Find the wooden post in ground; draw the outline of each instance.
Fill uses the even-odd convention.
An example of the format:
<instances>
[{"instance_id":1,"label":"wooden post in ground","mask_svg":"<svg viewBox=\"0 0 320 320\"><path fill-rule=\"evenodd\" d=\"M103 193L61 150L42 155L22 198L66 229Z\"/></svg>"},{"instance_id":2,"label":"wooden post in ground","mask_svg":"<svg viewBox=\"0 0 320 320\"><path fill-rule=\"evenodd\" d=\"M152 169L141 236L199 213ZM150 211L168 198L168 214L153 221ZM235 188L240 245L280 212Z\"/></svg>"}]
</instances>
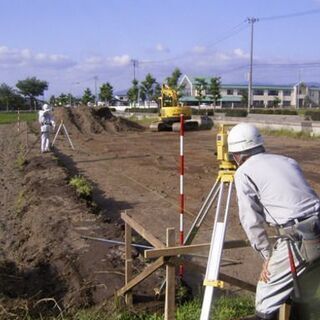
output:
<instances>
[{"instance_id":1,"label":"wooden post in ground","mask_svg":"<svg viewBox=\"0 0 320 320\"><path fill-rule=\"evenodd\" d=\"M125 224L125 282L126 286L128 283L132 278L132 246L131 248L132 240L132 229L126 222ZM130 289L125 295L125 301L127 305L132 305L132 292Z\"/></svg>"},{"instance_id":2,"label":"wooden post in ground","mask_svg":"<svg viewBox=\"0 0 320 320\"><path fill-rule=\"evenodd\" d=\"M169 263L167 263L166 268L166 285L165 306L165 320L174 320L175 318L175 266ZM167 228L167 233L166 237L167 243L166 242L167 247L174 246L175 246L175 229L173 228Z\"/></svg>"}]
</instances>

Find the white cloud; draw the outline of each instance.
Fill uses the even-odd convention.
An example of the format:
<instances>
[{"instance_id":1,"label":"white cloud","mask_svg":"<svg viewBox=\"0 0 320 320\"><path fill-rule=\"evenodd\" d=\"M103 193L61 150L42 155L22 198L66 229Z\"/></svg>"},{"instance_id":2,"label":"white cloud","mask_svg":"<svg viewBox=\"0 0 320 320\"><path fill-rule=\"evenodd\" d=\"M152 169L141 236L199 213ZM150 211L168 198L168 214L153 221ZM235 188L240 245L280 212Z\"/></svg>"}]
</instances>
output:
<instances>
[{"instance_id":1,"label":"white cloud","mask_svg":"<svg viewBox=\"0 0 320 320\"><path fill-rule=\"evenodd\" d=\"M130 59L131 60L129 55L125 54L125 55L111 57L113 58L109 59L111 58L106 59L109 60L113 66L126 66L130 63Z\"/></svg>"},{"instance_id":2,"label":"white cloud","mask_svg":"<svg viewBox=\"0 0 320 320\"><path fill-rule=\"evenodd\" d=\"M200 53L198 54L204 53L208 50L207 49L205 46L196 46L192 48L192 51L195 53Z\"/></svg>"},{"instance_id":3,"label":"white cloud","mask_svg":"<svg viewBox=\"0 0 320 320\"><path fill-rule=\"evenodd\" d=\"M9 48L5 46L0 46L0 67L11 68L9 67L26 66L33 67L35 66L45 68L67 68L75 65L75 62L65 55L59 54L34 53L29 49L15 49Z\"/></svg>"},{"instance_id":4,"label":"white cloud","mask_svg":"<svg viewBox=\"0 0 320 320\"><path fill-rule=\"evenodd\" d=\"M169 48L164 45L160 43L156 44L156 48L155 46L156 51L161 52L166 52L166 53L170 52Z\"/></svg>"},{"instance_id":5,"label":"white cloud","mask_svg":"<svg viewBox=\"0 0 320 320\"><path fill-rule=\"evenodd\" d=\"M92 56L87 58L82 62L81 62L74 68L76 69L89 72L107 70L105 69L115 68L119 68L128 66L131 62L131 57L127 54L122 54L124 55L119 55L111 57L96 56Z\"/></svg>"},{"instance_id":6,"label":"white cloud","mask_svg":"<svg viewBox=\"0 0 320 320\"><path fill-rule=\"evenodd\" d=\"M248 59L250 55L248 54L250 53L245 53L242 49L238 48L234 49L233 52L234 56L241 59L241 58Z\"/></svg>"}]
</instances>

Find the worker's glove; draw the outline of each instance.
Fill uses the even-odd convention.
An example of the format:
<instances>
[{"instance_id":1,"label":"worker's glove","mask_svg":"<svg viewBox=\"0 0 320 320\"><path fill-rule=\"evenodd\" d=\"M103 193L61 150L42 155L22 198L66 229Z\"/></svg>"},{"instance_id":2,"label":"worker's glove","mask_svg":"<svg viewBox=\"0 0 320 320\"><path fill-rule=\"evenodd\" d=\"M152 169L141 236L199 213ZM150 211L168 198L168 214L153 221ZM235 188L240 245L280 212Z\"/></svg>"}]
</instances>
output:
<instances>
[{"instance_id":1,"label":"worker's glove","mask_svg":"<svg viewBox=\"0 0 320 320\"><path fill-rule=\"evenodd\" d=\"M260 281L267 283L269 280L270 272L268 270L269 259L266 259L263 264L261 273L260 274L259 282Z\"/></svg>"}]
</instances>

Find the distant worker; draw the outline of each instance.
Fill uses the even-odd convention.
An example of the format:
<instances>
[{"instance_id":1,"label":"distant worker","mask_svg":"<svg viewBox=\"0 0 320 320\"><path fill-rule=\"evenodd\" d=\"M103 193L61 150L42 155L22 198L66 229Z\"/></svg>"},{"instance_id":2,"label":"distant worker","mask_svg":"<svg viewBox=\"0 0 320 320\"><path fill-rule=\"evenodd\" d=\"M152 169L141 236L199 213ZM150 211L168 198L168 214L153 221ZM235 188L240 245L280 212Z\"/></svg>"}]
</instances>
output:
<instances>
[{"instance_id":1,"label":"distant worker","mask_svg":"<svg viewBox=\"0 0 320 320\"><path fill-rule=\"evenodd\" d=\"M52 111L51 107L47 104L42 105L42 110L39 111L39 119L38 119L41 126L41 151L42 153L51 151L50 150L50 133L55 127L55 122L53 116L51 112Z\"/></svg>"},{"instance_id":2,"label":"distant worker","mask_svg":"<svg viewBox=\"0 0 320 320\"><path fill-rule=\"evenodd\" d=\"M263 139L258 130L253 124L241 123L232 128L228 136L228 148L238 166L235 175L235 183L238 201L240 221L253 248L260 253L264 261L256 292L256 319L276 319L280 307L291 295L294 287L292 270L293 262L290 269L289 258L289 249L293 253L296 269L295 275L299 277L310 263L320 258L320 221L319 217L320 207L319 197L306 181L297 162L291 158L265 152ZM279 236L272 247L269 242L264 223L276 228Z\"/></svg>"}]
</instances>

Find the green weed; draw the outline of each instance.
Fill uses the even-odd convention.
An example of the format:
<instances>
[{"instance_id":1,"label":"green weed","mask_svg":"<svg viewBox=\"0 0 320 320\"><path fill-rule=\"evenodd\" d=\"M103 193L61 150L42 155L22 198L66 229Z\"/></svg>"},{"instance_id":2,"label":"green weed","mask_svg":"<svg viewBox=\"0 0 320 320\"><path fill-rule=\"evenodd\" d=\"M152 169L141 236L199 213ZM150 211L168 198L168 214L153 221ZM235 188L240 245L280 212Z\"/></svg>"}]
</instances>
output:
<instances>
[{"instance_id":1,"label":"green weed","mask_svg":"<svg viewBox=\"0 0 320 320\"><path fill-rule=\"evenodd\" d=\"M212 319L217 320L229 320L251 315L253 315L255 311L254 302L252 298L247 296L240 297L236 297L221 297L216 303L212 313Z\"/></svg>"},{"instance_id":2,"label":"green weed","mask_svg":"<svg viewBox=\"0 0 320 320\"><path fill-rule=\"evenodd\" d=\"M24 148L22 144L20 144L19 147L19 152L15 161L16 165L18 168L18 169L22 171L23 170L25 165L27 164L27 160L25 156L25 152Z\"/></svg>"},{"instance_id":3,"label":"green weed","mask_svg":"<svg viewBox=\"0 0 320 320\"><path fill-rule=\"evenodd\" d=\"M24 206L25 208L26 202L25 191L24 189L20 191L16 200L15 209L16 215L19 216L23 211Z\"/></svg>"},{"instance_id":4,"label":"green weed","mask_svg":"<svg viewBox=\"0 0 320 320\"><path fill-rule=\"evenodd\" d=\"M70 181L69 184L74 187L78 196L84 199L88 200L92 198L93 187L92 186L83 176L78 175L70 179Z\"/></svg>"}]
</instances>

